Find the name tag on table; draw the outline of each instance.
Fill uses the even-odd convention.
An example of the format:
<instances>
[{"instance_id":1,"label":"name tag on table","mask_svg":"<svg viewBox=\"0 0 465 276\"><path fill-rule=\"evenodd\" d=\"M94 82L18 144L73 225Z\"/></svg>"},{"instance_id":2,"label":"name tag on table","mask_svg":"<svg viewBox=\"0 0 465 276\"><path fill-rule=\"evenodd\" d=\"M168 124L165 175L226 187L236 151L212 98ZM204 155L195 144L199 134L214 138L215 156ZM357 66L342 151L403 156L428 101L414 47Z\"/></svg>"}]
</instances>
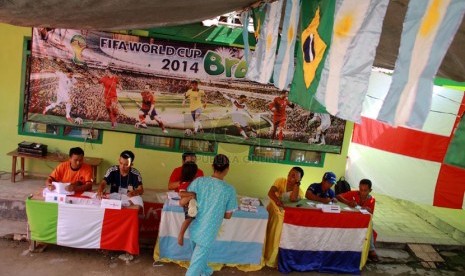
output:
<instances>
[{"instance_id":1,"label":"name tag on table","mask_svg":"<svg viewBox=\"0 0 465 276\"><path fill-rule=\"evenodd\" d=\"M370 212L365 209L359 209L360 213L365 214L372 214Z\"/></svg>"},{"instance_id":2,"label":"name tag on table","mask_svg":"<svg viewBox=\"0 0 465 276\"><path fill-rule=\"evenodd\" d=\"M66 203L66 195L55 193L47 193L45 196L45 201L48 202L56 202L62 204Z\"/></svg>"},{"instance_id":3,"label":"name tag on table","mask_svg":"<svg viewBox=\"0 0 465 276\"><path fill-rule=\"evenodd\" d=\"M323 213L340 213L341 211L341 210L340 206L336 205L328 204L317 204L316 207L321 209Z\"/></svg>"},{"instance_id":4,"label":"name tag on table","mask_svg":"<svg viewBox=\"0 0 465 276\"><path fill-rule=\"evenodd\" d=\"M121 209L122 204L121 200L109 199L102 199L101 202L101 208L110 209Z\"/></svg>"}]
</instances>

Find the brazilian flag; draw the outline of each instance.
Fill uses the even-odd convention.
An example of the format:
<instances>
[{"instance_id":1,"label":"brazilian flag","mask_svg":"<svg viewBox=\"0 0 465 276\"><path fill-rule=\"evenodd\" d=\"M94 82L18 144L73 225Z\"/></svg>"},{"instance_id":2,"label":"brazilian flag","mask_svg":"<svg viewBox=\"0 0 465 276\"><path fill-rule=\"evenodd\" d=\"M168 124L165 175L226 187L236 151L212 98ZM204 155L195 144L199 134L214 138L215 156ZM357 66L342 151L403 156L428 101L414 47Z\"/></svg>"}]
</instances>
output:
<instances>
[{"instance_id":1,"label":"brazilian flag","mask_svg":"<svg viewBox=\"0 0 465 276\"><path fill-rule=\"evenodd\" d=\"M323 67L328 53L332 35L335 11L335 1L319 0L303 0L301 10L300 41L298 42L297 59L296 66L289 96L290 101L296 103L306 109L315 112L322 113L326 113L326 109L314 98L318 85Z\"/></svg>"}]
</instances>

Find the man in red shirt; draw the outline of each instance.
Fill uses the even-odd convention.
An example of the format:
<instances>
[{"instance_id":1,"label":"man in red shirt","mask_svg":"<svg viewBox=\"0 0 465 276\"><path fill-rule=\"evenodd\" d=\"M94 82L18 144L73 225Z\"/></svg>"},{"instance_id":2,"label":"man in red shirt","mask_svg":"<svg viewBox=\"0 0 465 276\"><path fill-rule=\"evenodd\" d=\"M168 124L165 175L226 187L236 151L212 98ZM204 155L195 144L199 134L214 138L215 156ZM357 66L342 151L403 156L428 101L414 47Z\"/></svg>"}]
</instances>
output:
<instances>
[{"instance_id":1,"label":"man in red shirt","mask_svg":"<svg viewBox=\"0 0 465 276\"><path fill-rule=\"evenodd\" d=\"M118 102L117 97L117 92L116 88L122 89L118 77L112 73L110 69L105 69L105 76L101 77L98 82L103 84L104 92L104 99L106 108L108 113L110 117L112 128L115 128L117 124L118 107L117 106Z\"/></svg>"},{"instance_id":2,"label":"man in red shirt","mask_svg":"<svg viewBox=\"0 0 465 276\"><path fill-rule=\"evenodd\" d=\"M180 179L181 181L182 166L181 166L174 169L170 177L168 184L168 189L170 190L174 190L179 193ZM182 156L182 164L183 164L187 162L191 162L195 163L196 161L196 154L193 152L184 152ZM199 168L198 169L194 179L198 177L200 177L204 176L204 175L203 171Z\"/></svg>"},{"instance_id":3,"label":"man in red shirt","mask_svg":"<svg viewBox=\"0 0 465 276\"><path fill-rule=\"evenodd\" d=\"M359 191L350 191L337 195L337 199L343 203L353 208L357 206L361 208L365 209L372 214L373 214L375 206L375 198L370 195L372 184L369 179L362 179L359 184Z\"/></svg>"},{"instance_id":4,"label":"man in red shirt","mask_svg":"<svg viewBox=\"0 0 465 276\"><path fill-rule=\"evenodd\" d=\"M140 127L145 128L147 128L147 123L146 125L145 119L147 115L149 116L151 120L155 120L159 125L164 133L168 132L165 128L163 123L161 119L158 115L155 109L155 97L153 92L150 88L150 84L146 84L144 89L141 93L142 101L142 105L139 111L139 121L136 125L136 128Z\"/></svg>"},{"instance_id":5,"label":"man in red shirt","mask_svg":"<svg viewBox=\"0 0 465 276\"><path fill-rule=\"evenodd\" d=\"M351 191L344 193L340 194L336 196L339 201L353 208L358 208L365 209L373 215L375 207L375 198L369 194L372 190L372 182L368 179L362 179L359 183L359 191ZM370 249L368 259L378 263L379 259L376 253L374 244L373 233L372 234L370 244Z\"/></svg>"},{"instance_id":6,"label":"man in red shirt","mask_svg":"<svg viewBox=\"0 0 465 276\"><path fill-rule=\"evenodd\" d=\"M294 108L295 105L288 100L288 91L281 91L280 96L276 97L269 105L270 110L273 112L273 128L271 136L271 144L275 143L274 142L275 136L278 130L278 137L279 141L278 143L281 147L283 138L283 130L285 126L286 120L286 107L288 106Z\"/></svg>"}]
</instances>

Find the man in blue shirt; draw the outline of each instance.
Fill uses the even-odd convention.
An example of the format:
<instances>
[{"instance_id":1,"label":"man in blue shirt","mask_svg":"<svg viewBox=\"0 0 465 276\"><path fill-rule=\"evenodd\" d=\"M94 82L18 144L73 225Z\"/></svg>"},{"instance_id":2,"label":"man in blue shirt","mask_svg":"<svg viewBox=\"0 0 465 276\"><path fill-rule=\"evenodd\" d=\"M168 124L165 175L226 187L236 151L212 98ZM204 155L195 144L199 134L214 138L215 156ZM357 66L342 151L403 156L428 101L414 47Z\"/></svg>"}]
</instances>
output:
<instances>
[{"instance_id":1,"label":"man in blue shirt","mask_svg":"<svg viewBox=\"0 0 465 276\"><path fill-rule=\"evenodd\" d=\"M306 198L310 200L316 201L327 204L331 202L335 202L336 200L334 191L330 188L337 182L336 175L332 172L326 172L323 176L321 183L314 183L309 186L306 192Z\"/></svg>"}]
</instances>

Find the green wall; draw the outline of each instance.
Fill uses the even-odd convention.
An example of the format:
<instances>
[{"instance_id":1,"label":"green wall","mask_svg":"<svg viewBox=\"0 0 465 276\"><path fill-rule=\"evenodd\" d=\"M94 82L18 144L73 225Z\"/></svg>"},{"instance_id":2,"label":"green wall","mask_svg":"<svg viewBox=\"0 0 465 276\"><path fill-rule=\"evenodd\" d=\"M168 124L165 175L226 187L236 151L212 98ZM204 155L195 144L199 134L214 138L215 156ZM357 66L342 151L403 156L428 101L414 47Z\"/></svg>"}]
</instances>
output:
<instances>
[{"instance_id":1,"label":"green wall","mask_svg":"<svg viewBox=\"0 0 465 276\"><path fill-rule=\"evenodd\" d=\"M161 189L165 188L172 169L181 164L181 154L169 152L141 149L135 149L135 135L108 131L104 131L103 144L94 144L36 137L18 135L18 123L21 86L23 42L25 36L31 36L31 29L0 24L0 36L2 40L0 46L0 94L3 104L0 110L0 131L2 138L0 145L0 171L10 172L11 168L11 159L6 154L17 147L18 143L25 140L47 144L49 151L60 151L67 154L69 147L80 146L85 150L87 156L102 157L104 161L99 170L100 179L108 166L116 163L120 152L125 149L133 150L136 155L135 165L142 173L145 187L150 189ZM284 177L292 166L288 165L265 163L253 161L248 161L249 150L247 146L221 143L218 148L218 152L228 155L232 162L230 171L226 180L235 186L239 194L264 197L272 184L277 177ZM341 155L331 154L326 154L324 168L303 167L305 172L302 188L306 189L311 183L320 181L323 173L328 170L334 171L338 176L344 173L349 142L353 127L353 123L347 123L344 143ZM35 173L48 174L57 163L48 163L26 160L26 170ZM198 165L208 176L211 172L211 163L212 157L199 156Z\"/></svg>"}]
</instances>

